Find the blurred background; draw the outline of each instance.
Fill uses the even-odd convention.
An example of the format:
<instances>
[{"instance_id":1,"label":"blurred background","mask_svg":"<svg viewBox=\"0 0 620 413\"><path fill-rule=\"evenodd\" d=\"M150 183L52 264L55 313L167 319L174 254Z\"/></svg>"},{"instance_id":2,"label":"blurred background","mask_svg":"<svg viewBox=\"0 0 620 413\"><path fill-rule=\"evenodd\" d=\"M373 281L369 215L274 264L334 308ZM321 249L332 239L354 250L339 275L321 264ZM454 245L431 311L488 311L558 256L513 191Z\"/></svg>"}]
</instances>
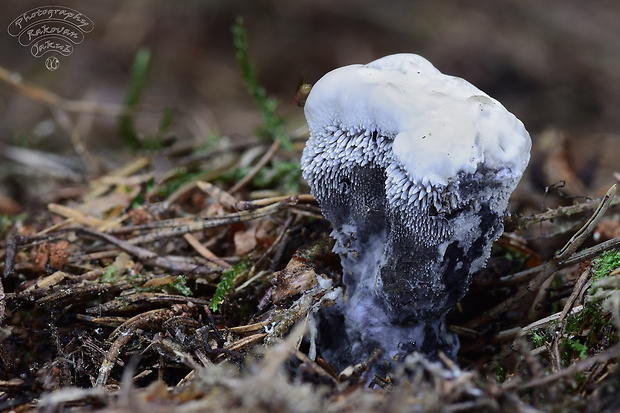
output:
<instances>
[{"instance_id":1,"label":"blurred background","mask_svg":"<svg viewBox=\"0 0 620 413\"><path fill-rule=\"evenodd\" d=\"M250 138L262 119L245 88L236 64L230 28L237 16L243 16L249 42L249 52L266 92L279 100L278 113L286 118L286 130L297 130L304 125L303 111L295 106L294 95L300 81L313 82L335 67L355 63L365 63L391 53L412 52L426 57L442 72L464 78L497 99L525 123L533 138L535 151L528 177L521 187L539 190L560 180L566 180L566 192L573 195L600 195L612 182L620 157L620 3L614 0L590 2L571 0L484 0L475 2L459 0L334 1L318 0L278 1L231 1L101 0L76 1L60 0L52 3L76 9L94 21L94 28L68 57L60 57L59 70L49 71L44 63L47 56L36 58L3 28L0 38L0 66L12 74L12 78L31 83L65 99L122 106L126 96L132 64L138 50L147 47L151 53L151 63L135 126L140 133L155 134L164 110L172 108L174 116L170 132L183 141L197 144L213 135ZM0 85L0 152L14 146L74 156L76 139L95 154L107 153L109 162L131 154L119 141L117 115L66 111L62 113L2 81ZM33 8L52 4L40 1L3 1L0 22L5 29L20 14ZM10 176L6 156L0 181ZM20 198L14 188L0 187L14 199Z\"/></svg>"}]
</instances>

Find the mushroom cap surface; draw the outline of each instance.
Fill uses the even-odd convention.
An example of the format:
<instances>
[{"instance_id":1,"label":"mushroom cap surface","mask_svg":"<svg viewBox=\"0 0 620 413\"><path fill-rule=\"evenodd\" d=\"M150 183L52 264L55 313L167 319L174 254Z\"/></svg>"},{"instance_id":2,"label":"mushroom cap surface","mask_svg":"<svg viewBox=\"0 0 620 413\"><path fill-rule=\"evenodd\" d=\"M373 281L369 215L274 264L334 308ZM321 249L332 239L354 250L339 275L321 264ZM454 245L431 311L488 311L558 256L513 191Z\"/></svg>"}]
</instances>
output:
<instances>
[{"instance_id":1,"label":"mushroom cap surface","mask_svg":"<svg viewBox=\"0 0 620 413\"><path fill-rule=\"evenodd\" d=\"M324 135L335 129L357 132L370 131L392 140L393 157L415 185L446 187L460 172L472 175L482 164L487 169L520 178L529 160L531 140L523 124L497 101L463 79L443 74L424 58L414 54L394 54L363 65L356 64L335 69L324 76L314 85L307 99L304 110L312 136Z\"/></svg>"}]
</instances>

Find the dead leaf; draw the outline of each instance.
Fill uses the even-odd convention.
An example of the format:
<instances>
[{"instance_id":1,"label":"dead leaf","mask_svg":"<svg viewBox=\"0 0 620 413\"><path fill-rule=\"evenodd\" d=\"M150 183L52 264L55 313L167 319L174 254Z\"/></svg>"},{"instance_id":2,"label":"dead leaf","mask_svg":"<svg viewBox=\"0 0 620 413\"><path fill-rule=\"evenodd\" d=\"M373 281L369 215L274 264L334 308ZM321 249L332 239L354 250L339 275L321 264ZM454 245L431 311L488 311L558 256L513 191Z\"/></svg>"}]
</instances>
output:
<instances>
[{"instance_id":1,"label":"dead leaf","mask_svg":"<svg viewBox=\"0 0 620 413\"><path fill-rule=\"evenodd\" d=\"M9 215L16 214L20 211L20 206L13 199L6 197L1 194L0 195L0 214L4 214Z\"/></svg>"},{"instance_id":2,"label":"dead leaf","mask_svg":"<svg viewBox=\"0 0 620 413\"><path fill-rule=\"evenodd\" d=\"M145 282L142 287L155 287L170 284L174 282L177 276L173 276L169 275L169 276L160 277L151 279Z\"/></svg>"},{"instance_id":3,"label":"dead leaf","mask_svg":"<svg viewBox=\"0 0 620 413\"><path fill-rule=\"evenodd\" d=\"M256 234L257 226L255 222L249 222L245 224L245 230L235 232L234 236L235 250L237 255L241 256L245 255L255 249L257 245Z\"/></svg>"},{"instance_id":4,"label":"dead leaf","mask_svg":"<svg viewBox=\"0 0 620 413\"><path fill-rule=\"evenodd\" d=\"M62 240L60 241L44 243L38 246L35 258L34 270L40 272L45 272L46 264L55 269L61 269L68 261L70 254L70 245L68 241Z\"/></svg>"},{"instance_id":5,"label":"dead leaf","mask_svg":"<svg viewBox=\"0 0 620 413\"><path fill-rule=\"evenodd\" d=\"M274 305L285 299L311 289L318 284L317 275L312 267L307 264L305 259L298 255L294 255L284 270L275 273L272 282L274 285L267 293L266 300L270 300ZM261 302L261 306L267 307L267 302Z\"/></svg>"},{"instance_id":6,"label":"dead leaf","mask_svg":"<svg viewBox=\"0 0 620 413\"><path fill-rule=\"evenodd\" d=\"M620 222L615 221L611 219L601 220L594 233L594 236L597 241L604 241L612 239L620 236Z\"/></svg>"}]
</instances>

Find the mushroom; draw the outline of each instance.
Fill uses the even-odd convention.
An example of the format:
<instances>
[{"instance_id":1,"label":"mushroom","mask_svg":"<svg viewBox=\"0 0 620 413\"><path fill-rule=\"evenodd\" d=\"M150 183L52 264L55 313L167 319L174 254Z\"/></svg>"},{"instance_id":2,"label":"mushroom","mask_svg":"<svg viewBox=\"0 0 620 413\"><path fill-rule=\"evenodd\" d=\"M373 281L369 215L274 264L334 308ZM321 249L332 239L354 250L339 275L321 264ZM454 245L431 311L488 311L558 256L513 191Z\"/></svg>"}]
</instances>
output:
<instances>
[{"instance_id":1,"label":"mushroom","mask_svg":"<svg viewBox=\"0 0 620 413\"><path fill-rule=\"evenodd\" d=\"M305 103L305 113L311 134L301 160L304 175L325 216L333 225L334 251L340 255L346 292L338 304L320 313L319 344L324 358L338 369L363 360L377 347L384 349L383 364L389 370L391 359L417 351L434 359L440 350L454 360L459 347L458 338L446 328L445 315L466 293L474 273L486 264L492 244L501 235L509 197L518 183L529 160L531 140L523 124L497 101L463 79L442 74L429 62L416 54L397 54L384 57L365 65L352 65L335 69L321 78L313 87Z\"/></svg>"}]
</instances>

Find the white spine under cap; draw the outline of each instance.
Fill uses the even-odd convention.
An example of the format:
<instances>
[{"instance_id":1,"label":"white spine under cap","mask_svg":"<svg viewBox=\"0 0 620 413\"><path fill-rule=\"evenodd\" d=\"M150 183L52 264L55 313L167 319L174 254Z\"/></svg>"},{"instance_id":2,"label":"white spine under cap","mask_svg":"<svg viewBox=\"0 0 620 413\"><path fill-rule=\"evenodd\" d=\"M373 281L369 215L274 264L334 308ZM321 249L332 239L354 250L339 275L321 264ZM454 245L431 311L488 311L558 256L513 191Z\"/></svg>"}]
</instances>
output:
<instances>
[{"instance_id":1,"label":"white spine under cap","mask_svg":"<svg viewBox=\"0 0 620 413\"><path fill-rule=\"evenodd\" d=\"M474 173L482 164L486 169L503 170L505 174L520 178L528 162L531 140L522 123L497 101L463 79L442 74L427 60L415 54L397 54L382 58L365 65L351 65L336 69L327 74L314 85L305 105L305 113L312 135L322 135L336 128L352 135L358 135L364 131L374 131L392 140L393 161L405 170L411 181L434 186L446 186L459 172ZM346 155L357 155L351 149Z\"/></svg>"}]
</instances>

